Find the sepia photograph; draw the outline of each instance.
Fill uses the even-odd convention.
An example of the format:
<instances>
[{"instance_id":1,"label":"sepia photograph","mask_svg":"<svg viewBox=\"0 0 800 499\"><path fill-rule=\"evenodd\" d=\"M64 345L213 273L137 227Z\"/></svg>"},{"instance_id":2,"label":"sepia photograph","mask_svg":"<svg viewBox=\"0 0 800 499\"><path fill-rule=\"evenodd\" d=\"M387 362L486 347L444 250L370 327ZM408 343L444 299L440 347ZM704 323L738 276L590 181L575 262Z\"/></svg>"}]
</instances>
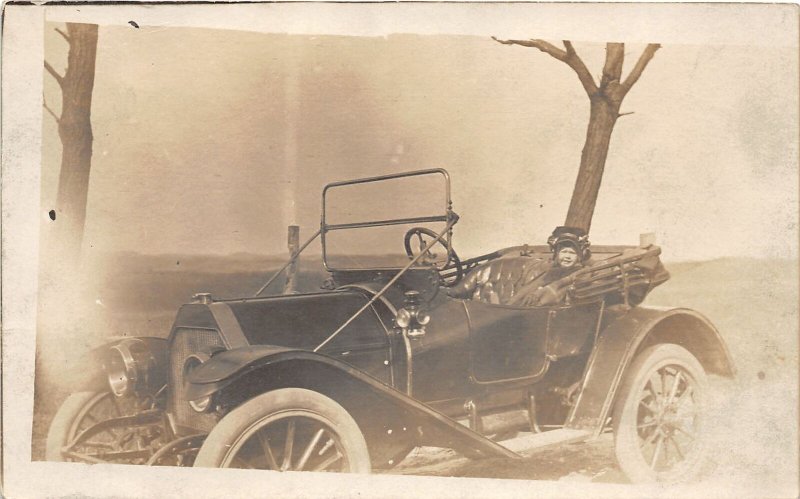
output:
<instances>
[{"instance_id":1,"label":"sepia photograph","mask_svg":"<svg viewBox=\"0 0 800 499\"><path fill-rule=\"evenodd\" d=\"M324 3L5 5L3 32L2 299L3 484L8 497L155 497L275 495L282 497L576 497L796 497L798 493L798 135L798 11L795 5L722 4Z\"/></svg>"}]
</instances>

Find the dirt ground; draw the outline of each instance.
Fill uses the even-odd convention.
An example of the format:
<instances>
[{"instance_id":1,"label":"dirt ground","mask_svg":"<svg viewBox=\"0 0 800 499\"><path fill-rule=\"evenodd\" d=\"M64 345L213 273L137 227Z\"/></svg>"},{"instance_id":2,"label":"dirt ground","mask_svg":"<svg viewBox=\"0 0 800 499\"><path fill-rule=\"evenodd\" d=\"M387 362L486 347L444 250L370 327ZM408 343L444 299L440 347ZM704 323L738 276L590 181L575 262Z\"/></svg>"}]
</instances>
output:
<instances>
[{"instance_id":1,"label":"dirt ground","mask_svg":"<svg viewBox=\"0 0 800 499\"><path fill-rule=\"evenodd\" d=\"M798 282L797 261L760 261L748 259L721 259L713 261L667 265L673 278L651 294L646 303L652 305L686 306L697 310L711 319L726 340L737 369L737 378L732 381L713 379L713 417L710 429L717 446L714 453L718 466L709 480L726 484L734 498L739 490L756 490L763 497L796 497L798 480ZM524 453L521 460L494 459L471 461L449 450L425 448L414 450L391 474L399 474L594 482L627 483L614 460L612 434L607 433L587 444L572 444L536 453ZM32 458L38 460L43 458L43 442L49 422L67 389L51 385L43 386L37 378L37 394L33 429Z\"/></svg>"}]
</instances>

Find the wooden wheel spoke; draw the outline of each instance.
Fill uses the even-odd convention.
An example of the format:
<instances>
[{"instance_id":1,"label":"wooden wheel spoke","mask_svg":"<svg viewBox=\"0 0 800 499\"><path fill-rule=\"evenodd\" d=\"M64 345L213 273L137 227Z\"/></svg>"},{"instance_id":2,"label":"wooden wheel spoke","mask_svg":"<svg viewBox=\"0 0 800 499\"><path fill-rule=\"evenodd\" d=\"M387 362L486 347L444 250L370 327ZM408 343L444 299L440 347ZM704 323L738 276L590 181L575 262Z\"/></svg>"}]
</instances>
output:
<instances>
[{"instance_id":1,"label":"wooden wheel spoke","mask_svg":"<svg viewBox=\"0 0 800 499\"><path fill-rule=\"evenodd\" d=\"M318 444L324 434L325 430L321 427L315 434L301 456L301 457L296 466L295 465L295 470L301 470L304 468L314 449Z\"/></svg>"},{"instance_id":2,"label":"wooden wheel spoke","mask_svg":"<svg viewBox=\"0 0 800 499\"><path fill-rule=\"evenodd\" d=\"M83 415L83 419L79 426L85 429L110 418L123 416L116 402L110 393L100 399ZM119 439L120 435L117 428L109 428L97 435L107 434L114 439ZM86 426L83 425L84 421L88 423Z\"/></svg>"},{"instance_id":3,"label":"wooden wheel spoke","mask_svg":"<svg viewBox=\"0 0 800 499\"><path fill-rule=\"evenodd\" d=\"M287 427L286 438L285 442L283 460L280 469L281 471L285 471L291 469L291 464L292 454L294 443L295 432L296 426L294 419L289 419Z\"/></svg>"},{"instance_id":4,"label":"wooden wheel spoke","mask_svg":"<svg viewBox=\"0 0 800 499\"><path fill-rule=\"evenodd\" d=\"M335 454L328 458L312 469L312 471L322 471L328 468L328 467L342 458L342 455L337 451Z\"/></svg>"},{"instance_id":5,"label":"wooden wheel spoke","mask_svg":"<svg viewBox=\"0 0 800 499\"><path fill-rule=\"evenodd\" d=\"M321 456L334 445L334 441L331 437L320 450L316 455Z\"/></svg>"},{"instance_id":6,"label":"wooden wheel spoke","mask_svg":"<svg viewBox=\"0 0 800 499\"><path fill-rule=\"evenodd\" d=\"M654 420L649 422L637 425L638 430L639 429L647 428L658 425L657 421Z\"/></svg>"},{"instance_id":7,"label":"wooden wheel spoke","mask_svg":"<svg viewBox=\"0 0 800 499\"><path fill-rule=\"evenodd\" d=\"M682 373L678 369L677 373L673 379L673 384L666 402L667 407L672 403L677 392L677 390L681 380Z\"/></svg>"},{"instance_id":8,"label":"wooden wheel spoke","mask_svg":"<svg viewBox=\"0 0 800 499\"><path fill-rule=\"evenodd\" d=\"M677 441L674 437L670 436L669 439L673 444L674 447L677 452L680 459L680 460L684 460L686 458L685 457L680 446Z\"/></svg>"},{"instance_id":9,"label":"wooden wheel spoke","mask_svg":"<svg viewBox=\"0 0 800 499\"><path fill-rule=\"evenodd\" d=\"M655 470L655 466L660 455L662 447L664 442L664 437L660 438L656 444L656 447L654 451L653 456L650 463L650 468Z\"/></svg>"},{"instance_id":10,"label":"wooden wheel spoke","mask_svg":"<svg viewBox=\"0 0 800 499\"><path fill-rule=\"evenodd\" d=\"M648 437L643 439L642 443L640 445L640 450L644 450L645 447L654 443L655 441L661 434L660 428L656 427L652 433Z\"/></svg>"},{"instance_id":11,"label":"wooden wheel spoke","mask_svg":"<svg viewBox=\"0 0 800 499\"><path fill-rule=\"evenodd\" d=\"M268 468L272 470L276 470L281 469L277 463L271 448L268 437L262 429L257 435L265 457Z\"/></svg>"}]
</instances>

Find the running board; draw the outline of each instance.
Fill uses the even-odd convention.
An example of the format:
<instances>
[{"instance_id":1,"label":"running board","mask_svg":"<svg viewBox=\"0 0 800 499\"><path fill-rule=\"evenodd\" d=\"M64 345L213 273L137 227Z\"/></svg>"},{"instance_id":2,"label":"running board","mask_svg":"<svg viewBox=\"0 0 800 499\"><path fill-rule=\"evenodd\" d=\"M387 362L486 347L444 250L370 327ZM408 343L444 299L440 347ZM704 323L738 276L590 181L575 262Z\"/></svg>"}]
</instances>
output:
<instances>
[{"instance_id":1,"label":"running board","mask_svg":"<svg viewBox=\"0 0 800 499\"><path fill-rule=\"evenodd\" d=\"M559 445L583 441L588 440L592 435L592 431L566 428L562 428L556 430L548 431L515 438L502 442L501 445L512 452L523 454L530 454Z\"/></svg>"}]
</instances>

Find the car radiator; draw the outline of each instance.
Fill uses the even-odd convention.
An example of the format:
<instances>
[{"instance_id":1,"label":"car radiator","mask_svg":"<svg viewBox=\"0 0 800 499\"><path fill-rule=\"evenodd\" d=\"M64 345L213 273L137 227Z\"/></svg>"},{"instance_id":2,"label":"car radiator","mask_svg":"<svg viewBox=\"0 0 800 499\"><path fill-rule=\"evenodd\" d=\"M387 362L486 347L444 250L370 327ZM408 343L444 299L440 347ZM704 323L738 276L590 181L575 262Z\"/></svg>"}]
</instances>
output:
<instances>
[{"instance_id":1,"label":"car radiator","mask_svg":"<svg viewBox=\"0 0 800 499\"><path fill-rule=\"evenodd\" d=\"M186 391L186 383L184 369L184 363L190 355L216 347L224 347L223 341L218 331L206 329L184 328L177 328L174 333L170 347L169 409L174 419L176 426L186 431L195 430L208 433L217 421L215 414L198 413L191 408L185 395Z\"/></svg>"}]
</instances>

